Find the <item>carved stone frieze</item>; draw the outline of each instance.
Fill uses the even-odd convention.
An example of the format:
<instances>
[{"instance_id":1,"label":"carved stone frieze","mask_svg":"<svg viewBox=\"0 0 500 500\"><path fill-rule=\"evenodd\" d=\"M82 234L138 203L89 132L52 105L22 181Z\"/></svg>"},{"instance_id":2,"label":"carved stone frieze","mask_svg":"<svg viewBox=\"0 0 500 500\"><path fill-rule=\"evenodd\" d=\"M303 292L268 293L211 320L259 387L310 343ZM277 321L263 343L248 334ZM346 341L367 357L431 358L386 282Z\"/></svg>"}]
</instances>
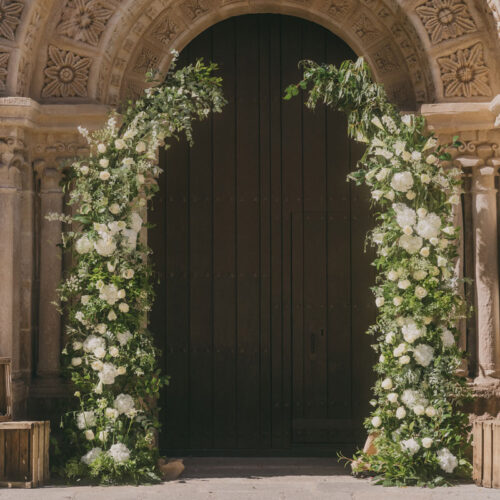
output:
<instances>
[{"instance_id":1,"label":"carved stone frieze","mask_svg":"<svg viewBox=\"0 0 500 500\"><path fill-rule=\"evenodd\" d=\"M150 48L146 47L142 47L133 66L133 71L138 73L145 74L148 70L152 69L156 69L159 65L160 59L159 55L153 52Z\"/></svg>"},{"instance_id":2,"label":"carved stone frieze","mask_svg":"<svg viewBox=\"0 0 500 500\"><path fill-rule=\"evenodd\" d=\"M21 20L21 16L24 6L24 2L17 0L0 0L0 37L13 41L15 38L17 28Z\"/></svg>"},{"instance_id":3,"label":"carved stone frieze","mask_svg":"<svg viewBox=\"0 0 500 500\"><path fill-rule=\"evenodd\" d=\"M429 0L415 9L426 30L432 43L436 44L449 39L453 39L461 36L465 34L477 31L476 25L465 3L460 0Z\"/></svg>"},{"instance_id":4,"label":"carved stone frieze","mask_svg":"<svg viewBox=\"0 0 500 500\"><path fill-rule=\"evenodd\" d=\"M56 29L57 33L72 39L86 43L93 46L97 46L101 36L105 29L107 23L115 11L109 7L109 2L101 0L67 0L65 5L59 22Z\"/></svg>"},{"instance_id":5,"label":"carved stone frieze","mask_svg":"<svg viewBox=\"0 0 500 500\"><path fill-rule=\"evenodd\" d=\"M337 19L342 19L348 14L352 7L352 3L348 0L328 0L324 2L324 6L323 8L326 13L331 16Z\"/></svg>"},{"instance_id":6,"label":"carved stone frieze","mask_svg":"<svg viewBox=\"0 0 500 500\"><path fill-rule=\"evenodd\" d=\"M366 43L368 43L380 38L381 34L379 30L376 27L372 20L362 13L354 22L352 26L353 31L360 39Z\"/></svg>"},{"instance_id":7,"label":"carved stone frieze","mask_svg":"<svg viewBox=\"0 0 500 500\"><path fill-rule=\"evenodd\" d=\"M400 69L400 66L393 48L390 44L386 44L377 51L374 56L375 63L377 67L382 74L386 74Z\"/></svg>"},{"instance_id":8,"label":"carved stone frieze","mask_svg":"<svg viewBox=\"0 0 500 500\"><path fill-rule=\"evenodd\" d=\"M469 47L460 49L455 52L444 57L439 57L437 60L440 70L443 87L443 93L445 97L462 97L491 96L491 91L489 77L489 70L484 59L483 47L481 43L477 43Z\"/></svg>"},{"instance_id":9,"label":"carved stone frieze","mask_svg":"<svg viewBox=\"0 0 500 500\"><path fill-rule=\"evenodd\" d=\"M44 86L42 90L42 97L83 97L87 96L87 86L91 62L91 58L78 55L66 50L60 49L54 46L49 46L48 51L48 60L47 65L44 71Z\"/></svg>"},{"instance_id":10,"label":"carved stone frieze","mask_svg":"<svg viewBox=\"0 0 500 500\"><path fill-rule=\"evenodd\" d=\"M4 93L6 89L6 83L8 72L8 65L10 54L9 52L0 52L0 94Z\"/></svg>"},{"instance_id":11,"label":"carved stone frieze","mask_svg":"<svg viewBox=\"0 0 500 500\"><path fill-rule=\"evenodd\" d=\"M167 45L175 38L178 32L178 25L167 17L161 20L151 32L151 37L156 40L160 41L162 44Z\"/></svg>"},{"instance_id":12,"label":"carved stone frieze","mask_svg":"<svg viewBox=\"0 0 500 500\"><path fill-rule=\"evenodd\" d=\"M200 16L208 12L208 8L204 0L187 0L181 5L182 9L187 15L190 19L194 21L196 19Z\"/></svg>"}]
</instances>

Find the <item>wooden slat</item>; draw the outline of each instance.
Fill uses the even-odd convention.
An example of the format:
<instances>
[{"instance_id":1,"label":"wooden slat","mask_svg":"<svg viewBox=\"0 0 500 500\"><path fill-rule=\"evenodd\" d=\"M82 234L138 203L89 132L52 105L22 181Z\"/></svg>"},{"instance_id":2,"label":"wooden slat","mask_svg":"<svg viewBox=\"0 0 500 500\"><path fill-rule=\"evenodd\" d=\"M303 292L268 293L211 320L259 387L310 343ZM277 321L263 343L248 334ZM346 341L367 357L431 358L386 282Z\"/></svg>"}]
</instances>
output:
<instances>
[{"instance_id":1,"label":"wooden slat","mask_svg":"<svg viewBox=\"0 0 500 500\"><path fill-rule=\"evenodd\" d=\"M38 459L40 455L41 450L39 445L38 426L33 426L30 437L32 454L31 457L31 477L32 483L34 487L38 487L39 484L42 478L40 477L38 463Z\"/></svg>"},{"instance_id":2,"label":"wooden slat","mask_svg":"<svg viewBox=\"0 0 500 500\"><path fill-rule=\"evenodd\" d=\"M19 437L19 468L20 478L26 481L30 480L31 478L30 449L29 442L30 437L29 432L25 432L21 431Z\"/></svg>"},{"instance_id":3,"label":"wooden slat","mask_svg":"<svg viewBox=\"0 0 500 500\"><path fill-rule=\"evenodd\" d=\"M482 485L491 489L493 480L492 474L493 470L493 438L492 434L493 430L493 425L491 421L484 421L483 424L483 464Z\"/></svg>"},{"instance_id":4,"label":"wooden slat","mask_svg":"<svg viewBox=\"0 0 500 500\"><path fill-rule=\"evenodd\" d=\"M6 449L6 458L5 463L6 477L10 480L19 481L20 477L19 470L19 430L14 429L7 432L5 436L6 444L5 451Z\"/></svg>"},{"instance_id":5,"label":"wooden slat","mask_svg":"<svg viewBox=\"0 0 500 500\"><path fill-rule=\"evenodd\" d=\"M0 429L0 480L4 480L6 478L5 463L6 453L5 430Z\"/></svg>"},{"instance_id":6,"label":"wooden slat","mask_svg":"<svg viewBox=\"0 0 500 500\"><path fill-rule=\"evenodd\" d=\"M483 430L482 423L476 421L473 425L473 479L475 483L481 485L482 481L483 449Z\"/></svg>"},{"instance_id":7,"label":"wooden slat","mask_svg":"<svg viewBox=\"0 0 500 500\"><path fill-rule=\"evenodd\" d=\"M500 488L500 422L495 421L492 426L493 433L492 448L492 488Z\"/></svg>"}]
</instances>

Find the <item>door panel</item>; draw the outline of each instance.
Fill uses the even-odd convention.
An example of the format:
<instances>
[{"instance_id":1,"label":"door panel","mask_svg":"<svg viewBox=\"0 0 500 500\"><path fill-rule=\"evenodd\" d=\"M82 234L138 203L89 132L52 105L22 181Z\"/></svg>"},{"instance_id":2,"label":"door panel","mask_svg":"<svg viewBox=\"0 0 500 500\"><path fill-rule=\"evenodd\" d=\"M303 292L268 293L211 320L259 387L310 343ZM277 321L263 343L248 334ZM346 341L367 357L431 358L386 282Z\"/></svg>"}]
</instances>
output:
<instances>
[{"instance_id":1,"label":"door panel","mask_svg":"<svg viewBox=\"0 0 500 500\"><path fill-rule=\"evenodd\" d=\"M305 57L337 64L354 54L343 42L319 26L297 18L275 15L249 15L223 21L201 34L180 53L180 66L202 56L218 63L228 104L221 113L194 125L194 146L190 150L183 139L160 155L164 172L149 220L155 225L149 236L160 281L157 287L157 301L151 315L151 327L163 352L161 368L173 378L162 396L162 421L161 447L171 453L316 453L323 448L329 453L339 444L354 440L367 406L354 391L365 394L370 387L368 339L362 334L373 316L369 286L372 274L360 240L369 225L366 195L360 195L354 210L351 188L345 179L358 153L347 138L345 117L320 106L315 112L305 109L303 97L284 102L282 98L284 87L300 78L297 62ZM355 306L364 310L355 321L351 316ZM357 227L352 227L354 213Z\"/></svg>"}]
</instances>

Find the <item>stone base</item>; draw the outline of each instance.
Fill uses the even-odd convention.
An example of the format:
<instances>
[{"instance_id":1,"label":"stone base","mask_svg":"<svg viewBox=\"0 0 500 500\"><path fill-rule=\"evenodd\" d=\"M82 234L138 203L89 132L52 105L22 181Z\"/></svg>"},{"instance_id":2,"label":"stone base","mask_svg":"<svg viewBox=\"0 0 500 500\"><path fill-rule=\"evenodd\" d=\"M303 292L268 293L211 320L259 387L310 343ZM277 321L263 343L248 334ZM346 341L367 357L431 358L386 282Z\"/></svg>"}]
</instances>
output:
<instances>
[{"instance_id":1,"label":"stone base","mask_svg":"<svg viewBox=\"0 0 500 500\"><path fill-rule=\"evenodd\" d=\"M468 409L471 412L473 420L482 419L488 419L492 417L500 416L500 379L489 378L476 378L472 385L474 395L474 399Z\"/></svg>"}]
</instances>

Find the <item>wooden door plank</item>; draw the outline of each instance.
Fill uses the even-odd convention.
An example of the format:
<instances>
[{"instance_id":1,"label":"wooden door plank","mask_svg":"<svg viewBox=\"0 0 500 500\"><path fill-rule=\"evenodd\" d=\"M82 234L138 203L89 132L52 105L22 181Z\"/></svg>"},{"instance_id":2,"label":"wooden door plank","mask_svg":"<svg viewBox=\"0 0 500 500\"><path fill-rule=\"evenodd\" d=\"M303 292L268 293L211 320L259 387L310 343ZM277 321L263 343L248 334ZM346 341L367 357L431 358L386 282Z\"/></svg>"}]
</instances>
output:
<instances>
[{"instance_id":1,"label":"wooden door plank","mask_svg":"<svg viewBox=\"0 0 500 500\"><path fill-rule=\"evenodd\" d=\"M259 108L258 104L259 72L259 52L253 36L258 30L258 17L249 16L237 19L237 59L236 76L237 80L236 147L237 177L236 181L237 211L237 350L237 380L238 448L253 448L259 436L259 384L259 341L260 320L259 316L260 242L260 221L259 208L260 204L259 153Z\"/></svg>"},{"instance_id":2,"label":"wooden door plank","mask_svg":"<svg viewBox=\"0 0 500 500\"><path fill-rule=\"evenodd\" d=\"M189 265L190 281L190 448L195 449L212 448L213 421L212 406L212 134L211 119L203 122L197 122L193 128L194 143L190 150L189 210L190 260ZM212 30L208 30L197 37L189 46L189 58L193 61L201 57L205 60L211 60Z\"/></svg>"},{"instance_id":3,"label":"wooden door plank","mask_svg":"<svg viewBox=\"0 0 500 500\"><path fill-rule=\"evenodd\" d=\"M0 429L0 480L6 480L5 459L7 455L6 446L6 442L5 438L6 432L5 430Z\"/></svg>"}]
</instances>

